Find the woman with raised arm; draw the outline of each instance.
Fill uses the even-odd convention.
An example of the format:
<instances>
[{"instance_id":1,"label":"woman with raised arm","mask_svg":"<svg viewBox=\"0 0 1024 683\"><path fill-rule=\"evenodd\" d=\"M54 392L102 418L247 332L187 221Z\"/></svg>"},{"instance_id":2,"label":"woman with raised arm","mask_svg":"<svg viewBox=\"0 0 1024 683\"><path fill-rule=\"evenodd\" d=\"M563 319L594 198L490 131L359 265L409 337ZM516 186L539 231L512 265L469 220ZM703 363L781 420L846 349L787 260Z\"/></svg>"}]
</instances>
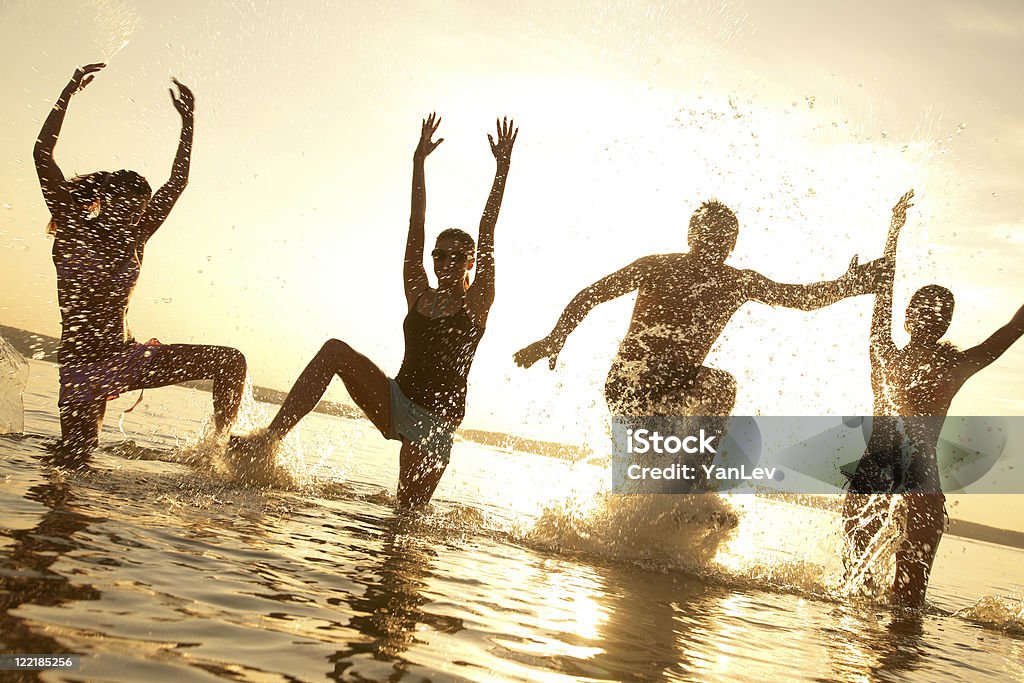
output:
<instances>
[{"instance_id":1,"label":"woman with raised arm","mask_svg":"<svg viewBox=\"0 0 1024 683\"><path fill-rule=\"evenodd\" d=\"M268 429L251 437L233 439L233 450L250 453L258 466L267 464L276 446L295 425L317 405L334 376L340 377L351 397L386 439L401 440L398 502L401 507L413 507L428 503L449 461L453 435L464 416L468 374L495 295L493 236L509 169L512 150L518 131L510 120L497 121L497 141L488 135L497 166L493 184L480 222L477 254L472 236L452 227L439 233L431 254L438 287L431 288L423 263L426 199L424 161L444 139L431 140L441 120L432 114L422 122L420 139L414 154L410 224L404 262L403 277L408 313L404 321L405 355L397 377L390 379L370 360L336 338L327 341L303 371ZM471 285L468 274L477 263L477 276Z\"/></svg>"},{"instance_id":2,"label":"woman with raised arm","mask_svg":"<svg viewBox=\"0 0 1024 683\"><path fill-rule=\"evenodd\" d=\"M59 406L62 438L57 452L81 461L97 444L107 401L123 392L200 379L214 379L213 396L216 429L226 431L237 415L246 376L245 356L233 348L184 344L161 345L155 340L139 344L127 327L127 309L139 275L146 244L168 216L187 183L193 132L193 95L188 88L174 79L178 94L171 90L172 102L183 120L180 140L169 180L153 195L146 179L133 171L99 172L67 179L56 163L53 153L71 97L89 83L104 64L93 64L77 69L45 121L34 149L34 159L44 198L51 215L50 232L54 238L52 256L56 271L62 331L58 354L60 369Z\"/></svg>"},{"instance_id":3,"label":"woman with raised arm","mask_svg":"<svg viewBox=\"0 0 1024 683\"><path fill-rule=\"evenodd\" d=\"M905 531L897 550L895 579L891 591L892 604L919 608L924 602L928 579L943 530L944 499L939 478L936 451L941 428L954 396L969 378L994 361L1024 334L1024 307L1005 325L980 344L963 352L940 339L950 325L954 304L952 292L938 285L927 285L914 293L906 310L905 326L911 341L901 350L892 339L893 281L897 241L913 196L912 189L895 205L884 255L884 278L876 296L871 329L871 371L875 415L868 447L852 478L844 508L844 520L848 541L847 568L861 561L881 525L879 515L878 494L904 494L907 512Z\"/></svg>"}]
</instances>

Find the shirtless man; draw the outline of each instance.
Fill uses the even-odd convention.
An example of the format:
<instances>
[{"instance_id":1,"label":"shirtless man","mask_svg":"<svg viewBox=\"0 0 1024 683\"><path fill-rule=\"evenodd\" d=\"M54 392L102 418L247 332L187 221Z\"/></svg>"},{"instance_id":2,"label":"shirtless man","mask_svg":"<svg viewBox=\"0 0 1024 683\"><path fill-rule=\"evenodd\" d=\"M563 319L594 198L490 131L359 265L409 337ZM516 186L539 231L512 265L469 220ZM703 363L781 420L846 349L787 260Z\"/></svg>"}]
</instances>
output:
<instances>
[{"instance_id":1,"label":"shirtless man","mask_svg":"<svg viewBox=\"0 0 1024 683\"><path fill-rule=\"evenodd\" d=\"M734 408L736 381L727 371L703 366L707 354L736 310L749 301L810 311L832 304L844 298L872 292L875 262L858 266L856 255L845 274L837 280L803 285L778 283L754 271L737 269L724 263L736 245L739 225L734 212L716 199L702 204L690 219L688 237L690 252L645 256L580 291L567 306L550 334L515 353L516 364L527 368L546 356L551 370L567 338L593 307L639 289L629 329L620 346L605 383L605 398L612 416L672 415L677 416L728 416Z\"/></svg>"}]
</instances>

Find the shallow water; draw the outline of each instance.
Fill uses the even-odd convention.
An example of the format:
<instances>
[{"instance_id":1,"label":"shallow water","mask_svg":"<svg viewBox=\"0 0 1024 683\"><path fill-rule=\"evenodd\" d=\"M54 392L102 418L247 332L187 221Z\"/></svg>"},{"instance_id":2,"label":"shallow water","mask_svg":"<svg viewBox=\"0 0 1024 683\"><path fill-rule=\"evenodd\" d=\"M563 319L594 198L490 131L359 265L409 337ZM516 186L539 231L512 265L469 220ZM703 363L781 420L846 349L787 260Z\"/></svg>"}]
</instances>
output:
<instances>
[{"instance_id":1,"label":"shallow water","mask_svg":"<svg viewBox=\"0 0 1024 683\"><path fill-rule=\"evenodd\" d=\"M209 412L209 394L175 387L147 392L141 405L117 424L135 395L110 404L102 449L88 471L67 472L42 463L43 441L56 435L54 366L34 361L26 397L26 436L0 437L0 566L4 653L80 653L81 671L42 673L43 680L692 680L1024 679L1023 551L954 537L943 539L929 596L933 606L924 616L899 615L880 604L840 599L837 520L831 513L745 497L726 503L716 498L686 507L668 497L655 504L595 496L606 475L601 468L459 442L430 513L414 516L396 515L391 494L397 477L397 448L364 423L313 414L285 460L296 484L264 491L240 486L195 445ZM140 446L147 459L124 458L126 438ZM732 532L722 510L734 506L740 525Z\"/></svg>"}]
</instances>

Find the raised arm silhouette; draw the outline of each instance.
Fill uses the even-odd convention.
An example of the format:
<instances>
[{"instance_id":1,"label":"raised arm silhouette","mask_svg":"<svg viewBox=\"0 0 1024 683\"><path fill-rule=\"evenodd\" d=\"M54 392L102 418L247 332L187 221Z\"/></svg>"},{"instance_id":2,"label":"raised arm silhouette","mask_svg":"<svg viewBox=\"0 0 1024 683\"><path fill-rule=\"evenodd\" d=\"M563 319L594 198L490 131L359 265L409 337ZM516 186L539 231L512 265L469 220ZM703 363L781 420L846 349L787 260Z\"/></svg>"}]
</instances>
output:
<instances>
[{"instance_id":1,"label":"raised arm silhouette","mask_svg":"<svg viewBox=\"0 0 1024 683\"><path fill-rule=\"evenodd\" d=\"M495 178L480 221L478 249L469 233L453 228L440 231L431 254L437 287L431 287L424 265L426 196L424 162L444 139L432 140L441 121L433 113L422 122L420 139L413 156L411 215L403 269L403 279L408 312L404 322L405 356L396 378L390 380L377 365L337 338L327 341L303 371L268 429L249 438L235 438L233 449L249 453L258 465L267 465L276 446L301 419L316 406L334 376L340 377L352 398L386 439L401 440L398 503L405 508L428 503L448 464L454 433L465 413L468 374L495 295L494 232L510 166L511 152L519 130L506 118L497 122L497 139L487 136L496 162ZM469 276L475 265L478 273L471 284Z\"/></svg>"},{"instance_id":2,"label":"raised arm silhouette","mask_svg":"<svg viewBox=\"0 0 1024 683\"><path fill-rule=\"evenodd\" d=\"M904 533L897 550L895 579L890 594L893 604L919 608L924 602L928 579L943 530L944 497L939 479L936 451L941 428L954 396L968 379L998 358L1024 334L1024 306L1007 323L979 345L964 351L940 340L950 325L955 301L950 290L935 284L922 287L913 294L906 310L905 325L911 341L900 349L892 338L893 285L897 243L914 192L910 190L895 204L884 255L884 266L872 317L870 352L875 415L867 450L852 478L843 512L848 541L846 564L849 572L864 561L866 552L879 531L886 502L879 494L904 494L907 515ZM864 576L864 583L873 585L874 577Z\"/></svg>"},{"instance_id":3,"label":"raised arm silhouette","mask_svg":"<svg viewBox=\"0 0 1024 683\"><path fill-rule=\"evenodd\" d=\"M54 238L52 256L56 271L62 330L58 356L60 367L59 407L62 437L57 453L71 462L83 462L98 442L107 400L129 391L200 379L213 379L214 420L219 431L226 432L236 417L246 377L245 357L234 348L136 341L127 327L127 311L140 271L146 243L166 220L188 180L193 130L194 97L189 88L175 80L178 91L171 90L171 101L183 119L180 140L169 180L154 195L146 179L132 171L98 172L66 179L54 158L54 151L71 97L88 85L105 65L97 63L77 69L46 119L34 148L34 158L44 198L51 214L50 231Z\"/></svg>"}]
</instances>

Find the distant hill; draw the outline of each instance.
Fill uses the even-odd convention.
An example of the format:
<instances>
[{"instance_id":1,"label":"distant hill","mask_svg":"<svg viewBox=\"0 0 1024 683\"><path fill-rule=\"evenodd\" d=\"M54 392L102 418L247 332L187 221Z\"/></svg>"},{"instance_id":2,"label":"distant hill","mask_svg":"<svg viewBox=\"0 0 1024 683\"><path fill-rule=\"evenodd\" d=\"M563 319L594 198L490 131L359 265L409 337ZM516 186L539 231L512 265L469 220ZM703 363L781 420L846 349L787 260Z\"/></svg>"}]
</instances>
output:
<instances>
[{"instance_id":1,"label":"distant hill","mask_svg":"<svg viewBox=\"0 0 1024 683\"><path fill-rule=\"evenodd\" d=\"M21 329L0 325L0 335L22 354L27 357L56 363L59 339L26 331Z\"/></svg>"},{"instance_id":2,"label":"distant hill","mask_svg":"<svg viewBox=\"0 0 1024 683\"><path fill-rule=\"evenodd\" d=\"M525 438L505 433L468 429L459 429L457 434L464 439L503 450L524 452L575 461L582 459L590 455L589 451L581 447L567 444Z\"/></svg>"},{"instance_id":3,"label":"distant hill","mask_svg":"<svg viewBox=\"0 0 1024 683\"><path fill-rule=\"evenodd\" d=\"M990 543L1024 549L1024 533L1002 529L967 521L956 519L950 519L948 533L954 535Z\"/></svg>"},{"instance_id":4,"label":"distant hill","mask_svg":"<svg viewBox=\"0 0 1024 683\"><path fill-rule=\"evenodd\" d=\"M528 439L498 432L490 432L481 430L459 429L458 436L466 440L510 451L518 451L571 460L579 459L588 454L582 448L560 443ZM6 339L22 354L37 360L56 362L59 339L12 327L0 325L0 336ZM329 401L322 401L314 408L315 412L351 419L366 420L364 414L356 406ZM281 405L287 395L285 391L254 385L254 396L259 402ZM212 392L212 381L189 381L179 385L208 392Z\"/></svg>"}]
</instances>

